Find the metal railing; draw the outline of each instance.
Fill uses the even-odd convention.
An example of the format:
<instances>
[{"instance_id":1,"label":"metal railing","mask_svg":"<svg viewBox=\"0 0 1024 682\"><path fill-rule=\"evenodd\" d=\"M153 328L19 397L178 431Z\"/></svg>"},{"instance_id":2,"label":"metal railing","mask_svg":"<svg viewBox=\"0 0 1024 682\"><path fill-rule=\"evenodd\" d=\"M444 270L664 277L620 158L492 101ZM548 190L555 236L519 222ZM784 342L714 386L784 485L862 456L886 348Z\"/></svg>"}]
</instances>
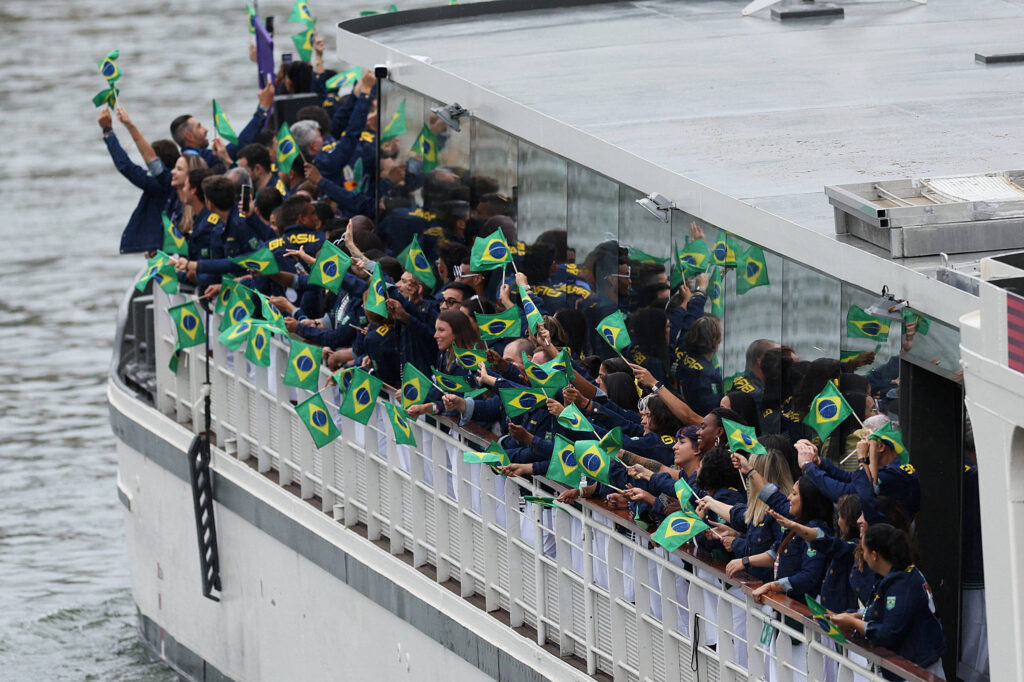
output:
<instances>
[{"instance_id":1,"label":"metal railing","mask_svg":"<svg viewBox=\"0 0 1024 682\"><path fill-rule=\"evenodd\" d=\"M396 445L385 410L377 409L366 427L336 414L339 397L335 386L322 392L343 435L318 451L293 408L306 394L281 383L288 354L286 342L274 338L270 367L256 367L214 340L219 317L213 314L207 332L211 334L212 424L215 446L244 462L254 457L258 472L276 472L278 482L305 499L318 500L323 511L347 526L362 525L369 540L386 541L391 553L409 556L413 567L432 566L438 583L455 582L462 597L481 597L486 611L504 610L511 628L529 627L539 645L553 644L562 656L576 656L589 675L605 674L616 680L880 680L882 667L908 680L930 681L938 678L885 650L852 643L838 651L799 604L785 597L769 599L770 608L754 601L750 591L760 583L726 578L722 565L701 552L682 550L670 554L650 543L648 534L614 511L590 502L551 509L522 501L522 495L553 495L564 487L541 478L504 478L485 465L464 463L461 451L483 444L481 438L444 419L413 422L418 448ZM166 416L195 430L202 424L203 346L182 350L176 374L167 369L176 336L166 308L182 299L157 290L151 296L155 334L156 408Z\"/></svg>"}]
</instances>

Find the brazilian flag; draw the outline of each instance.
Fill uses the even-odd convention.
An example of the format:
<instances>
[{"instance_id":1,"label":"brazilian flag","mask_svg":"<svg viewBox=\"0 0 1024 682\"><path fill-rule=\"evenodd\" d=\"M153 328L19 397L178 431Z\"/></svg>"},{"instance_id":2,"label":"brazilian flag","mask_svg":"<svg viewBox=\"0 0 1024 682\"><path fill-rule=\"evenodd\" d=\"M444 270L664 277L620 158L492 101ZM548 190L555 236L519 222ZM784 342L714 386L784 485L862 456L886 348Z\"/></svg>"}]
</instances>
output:
<instances>
[{"instance_id":1,"label":"brazilian flag","mask_svg":"<svg viewBox=\"0 0 1024 682\"><path fill-rule=\"evenodd\" d=\"M396 443L400 445L408 445L416 447L417 443L412 432L411 420L405 410L398 406L387 402L384 403L390 422L391 422Z\"/></svg>"},{"instance_id":2,"label":"brazilian flag","mask_svg":"<svg viewBox=\"0 0 1024 682\"><path fill-rule=\"evenodd\" d=\"M296 412L308 430L317 448L322 448L340 435L340 433L329 414L325 402L319 393L315 393L295 407Z\"/></svg>"},{"instance_id":3,"label":"brazilian flag","mask_svg":"<svg viewBox=\"0 0 1024 682\"><path fill-rule=\"evenodd\" d=\"M813 428L824 442L835 429L848 417L853 414L853 410L835 386L832 381L828 381L822 390L811 402L809 411L803 420L803 423Z\"/></svg>"},{"instance_id":4,"label":"brazilian flag","mask_svg":"<svg viewBox=\"0 0 1024 682\"><path fill-rule=\"evenodd\" d=\"M548 391L556 391L567 386L569 378L565 370L565 366L557 357L549 363L539 364L531 362L523 351L524 373L533 387ZM551 364L557 364L562 367L561 371L552 368Z\"/></svg>"},{"instance_id":5,"label":"brazilian flag","mask_svg":"<svg viewBox=\"0 0 1024 682\"><path fill-rule=\"evenodd\" d=\"M387 319L388 315L386 303L388 298L384 281L382 275L382 267L378 263L371 277L367 291L365 305L365 309Z\"/></svg>"},{"instance_id":6,"label":"brazilian flag","mask_svg":"<svg viewBox=\"0 0 1024 682\"><path fill-rule=\"evenodd\" d=\"M837 626L826 617L826 611L825 607L809 595L805 595L805 601L815 622L827 636L841 644L846 644L847 640L843 633L839 630Z\"/></svg>"},{"instance_id":7,"label":"brazilian flag","mask_svg":"<svg viewBox=\"0 0 1024 682\"><path fill-rule=\"evenodd\" d=\"M561 505L556 504L556 498L547 496L538 496L524 495L523 498L526 502L532 503L542 507L555 508L561 508Z\"/></svg>"},{"instance_id":8,"label":"brazilian flag","mask_svg":"<svg viewBox=\"0 0 1024 682\"><path fill-rule=\"evenodd\" d=\"M300 156L297 144L291 133L287 122L283 122L277 134L276 143L277 158L276 162L279 169L286 174L291 172L292 165Z\"/></svg>"},{"instance_id":9,"label":"brazilian flag","mask_svg":"<svg viewBox=\"0 0 1024 682\"><path fill-rule=\"evenodd\" d=\"M330 241L325 241L320 250L316 261L313 266L308 280L309 284L321 287L337 294L340 289L341 283L351 264L351 259L344 251Z\"/></svg>"},{"instance_id":10,"label":"brazilian flag","mask_svg":"<svg viewBox=\"0 0 1024 682\"><path fill-rule=\"evenodd\" d=\"M891 421L885 423L883 426L877 429L868 436L868 439L874 439L886 444L895 451L899 459L901 465L909 465L910 461L908 452L902 441L900 431L896 429Z\"/></svg>"},{"instance_id":11,"label":"brazilian flag","mask_svg":"<svg viewBox=\"0 0 1024 682\"><path fill-rule=\"evenodd\" d=\"M631 339L626 327L625 320L621 311L617 310L603 319L597 325L596 330L605 341L620 354L626 348L631 344Z\"/></svg>"},{"instance_id":12,"label":"brazilian flag","mask_svg":"<svg viewBox=\"0 0 1024 682\"><path fill-rule=\"evenodd\" d=\"M741 295L754 288L770 284L765 257L762 249L755 245L750 245L741 257L737 271L736 288L737 294Z\"/></svg>"},{"instance_id":13,"label":"brazilian flag","mask_svg":"<svg viewBox=\"0 0 1024 682\"><path fill-rule=\"evenodd\" d=\"M571 361L571 357L568 348L563 348L555 358L542 366L550 372L564 373L570 382L574 378L574 370Z\"/></svg>"},{"instance_id":14,"label":"brazilian flag","mask_svg":"<svg viewBox=\"0 0 1024 682\"><path fill-rule=\"evenodd\" d=\"M237 283L228 275L222 275L221 287L218 293L215 305L214 312L219 315L223 315L226 311L231 298L231 295Z\"/></svg>"},{"instance_id":15,"label":"brazilian flag","mask_svg":"<svg viewBox=\"0 0 1024 682\"><path fill-rule=\"evenodd\" d=\"M258 366L267 367L270 365L270 340L273 327L263 322L252 321L245 353L246 359L253 364Z\"/></svg>"},{"instance_id":16,"label":"brazilian flag","mask_svg":"<svg viewBox=\"0 0 1024 682\"><path fill-rule=\"evenodd\" d=\"M168 254L181 255L187 255L187 241L176 225L164 211L161 215L164 230L163 235L163 251Z\"/></svg>"},{"instance_id":17,"label":"brazilian flag","mask_svg":"<svg viewBox=\"0 0 1024 682\"><path fill-rule=\"evenodd\" d=\"M552 456L547 470L546 477L551 480L563 483L574 488L579 485L581 477L581 471L576 457L573 443L557 434L554 439Z\"/></svg>"},{"instance_id":18,"label":"brazilian flag","mask_svg":"<svg viewBox=\"0 0 1024 682\"><path fill-rule=\"evenodd\" d=\"M848 309L846 328L848 338L865 338L881 342L887 339L890 329L890 322L872 316L859 306L853 305Z\"/></svg>"},{"instance_id":19,"label":"brazilian flag","mask_svg":"<svg viewBox=\"0 0 1024 682\"><path fill-rule=\"evenodd\" d=\"M300 23L306 25L308 29L313 29L316 21L312 14L308 3L303 0L296 0L294 4L288 20L289 23Z\"/></svg>"},{"instance_id":20,"label":"brazilian flag","mask_svg":"<svg viewBox=\"0 0 1024 682\"><path fill-rule=\"evenodd\" d=\"M472 249L470 266L473 272L481 272L501 268L512 261L512 253L502 231L500 229L485 237L478 237L474 242Z\"/></svg>"},{"instance_id":21,"label":"brazilian flag","mask_svg":"<svg viewBox=\"0 0 1024 682\"><path fill-rule=\"evenodd\" d=\"M711 256L707 244L703 238L689 241L684 247L683 251L677 253L677 264L684 274L684 276L688 276L706 271L711 261Z\"/></svg>"},{"instance_id":22,"label":"brazilian flag","mask_svg":"<svg viewBox=\"0 0 1024 682\"><path fill-rule=\"evenodd\" d=\"M576 459L579 463L583 474L604 484L610 484L609 476L611 456L607 453L598 440L579 440L574 445L574 451Z\"/></svg>"},{"instance_id":23,"label":"brazilian flag","mask_svg":"<svg viewBox=\"0 0 1024 682\"><path fill-rule=\"evenodd\" d=\"M529 329L530 333L536 333L543 321L543 317L538 310L531 298L522 285L519 285L519 292Z\"/></svg>"},{"instance_id":24,"label":"brazilian flag","mask_svg":"<svg viewBox=\"0 0 1024 682\"><path fill-rule=\"evenodd\" d=\"M425 123L411 148L411 153L420 157L423 161L423 172L426 173L436 168L438 164L437 149L437 138Z\"/></svg>"},{"instance_id":25,"label":"brazilian flag","mask_svg":"<svg viewBox=\"0 0 1024 682\"><path fill-rule=\"evenodd\" d=\"M477 370L480 364L486 362L486 351L482 351L475 349L461 349L453 344L452 349L459 365L468 370Z\"/></svg>"},{"instance_id":26,"label":"brazilian flag","mask_svg":"<svg viewBox=\"0 0 1024 682\"><path fill-rule=\"evenodd\" d=\"M383 384L380 379L369 374L363 370L356 368L352 374L352 378L338 413L366 425L373 414L375 402Z\"/></svg>"},{"instance_id":27,"label":"brazilian flag","mask_svg":"<svg viewBox=\"0 0 1024 682\"><path fill-rule=\"evenodd\" d=\"M729 237L728 233L723 230L719 229L714 245L711 251L712 258L715 264L724 267L736 267L737 263L737 256L736 258L737 247L735 241Z\"/></svg>"},{"instance_id":28,"label":"brazilian flag","mask_svg":"<svg viewBox=\"0 0 1024 682\"><path fill-rule=\"evenodd\" d=\"M176 350L187 348L205 343L207 338L197 305L195 301L191 301L170 307L168 311L174 321L177 333L177 339Z\"/></svg>"},{"instance_id":29,"label":"brazilian flag","mask_svg":"<svg viewBox=\"0 0 1024 682\"><path fill-rule=\"evenodd\" d=\"M226 346L232 351L237 351L242 344L247 342L252 326L252 321L247 318L240 322L229 327L219 335L218 341Z\"/></svg>"},{"instance_id":30,"label":"brazilian flag","mask_svg":"<svg viewBox=\"0 0 1024 682\"><path fill-rule=\"evenodd\" d=\"M402 376L403 382L401 387L402 407L407 410L411 405L422 403L426 398L432 383L430 379L409 362L406 362L403 369Z\"/></svg>"},{"instance_id":31,"label":"brazilian flag","mask_svg":"<svg viewBox=\"0 0 1024 682\"><path fill-rule=\"evenodd\" d=\"M622 428L617 426L609 431L601 438L599 442L603 450L612 458L616 458L622 446Z\"/></svg>"},{"instance_id":32,"label":"brazilian flag","mask_svg":"<svg viewBox=\"0 0 1024 682\"><path fill-rule=\"evenodd\" d=\"M256 31L255 26L256 17L257 18L255 9L252 5L247 3L246 8L248 17L249 33L254 35Z\"/></svg>"},{"instance_id":33,"label":"brazilian flag","mask_svg":"<svg viewBox=\"0 0 1024 682\"><path fill-rule=\"evenodd\" d=\"M677 244L673 243L673 267L671 268L670 287L673 291L683 284L684 276L684 269L679 264L680 252Z\"/></svg>"},{"instance_id":34,"label":"brazilian flag","mask_svg":"<svg viewBox=\"0 0 1024 682\"><path fill-rule=\"evenodd\" d=\"M237 145L239 141L238 137L225 114L223 110L214 98L213 101L213 115L215 128L218 135L228 142Z\"/></svg>"},{"instance_id":35,"label":"brazilian flag","mask_svg":"<svg viewBox=\"0 0 1024 682\"><path fill-rule=\"evenodd\" d=\"M135 286L139 291L143 291L151 279L166 292L170 294L178 293L178 283L177 274L174 266L170 261L166 253L158 251L156 255L147 261L147 271Z\"/></svg>"},{"instance_id":36,"label":"brazilian flag","mask_svg":"<svg viewBox=\"0 0 1024 682\"><path fill-rule=\"evenodd\" d=\"M119 50L113 50L105 57L98 62L97 65L102 75L111 86L123 75L116 62L119 57Z\"/></svg>"},{"instance_id":37,"label":"brazilian flag","mask_svg":"<svg viewBox=\"0 0 1024 682\"><path fill-rule=\"evenodd\" d=\"M335 382L341 394L343 395L347 392L352 380L355 367L349 367L336 371L332 376L332 378Z\"/></svg>"},{"instance_id":38,"label":"brazilian flag","mask_svg":"<svg viewBox=\"0 0 1024 682\"><path fill-rule=\"evenodd\" d=\"M284 318L277 307L262 293L256 292L261 304L261 315L266 323L275 327L282 333L288 333L284 322Z\"/></svg>"},{"instance_id":39,"label":"brazilian flag","mask_svg":"<svg viewBox=\"0 0 1024 682\"><path fill-rule=\"evenodd\" d=\"M407 132L406 117L406 101L404 98L381 134L381 142L385 142Z\"/></svg>"},{"instance_id":40,"label":"brazilian flag","mask_svg":"<svg viewBox=\"0 0 1024 682\"><path fill-rule=\"evenodd\" d=\"M667 516L657 530L651 537L652 540L670 552L676 550L702 532L709 529L709 526L694 513L685 511L678 511Z\"/></svg>"},{"instance_id":41,"label":"brazilian flag","mask_svg":"<svg viewBox=\"0 0 1024 682\"><path fill-rule=\"evenodd\" d=\"M572 431L590 432L594 430L592 425L581 412L575 404L571 404L562 410L557 420L558 424Z\"/></svg>"},{"instance_id":42,"label":"brazilian flag","mask_svg":"<svg viewBox=\"0 0 1024 682\"><path fill-rule=\"evenodd\" d=\"M421 247L417 236L415 234L411 241L405 249L398 255L398 259L405 269L430 289L434 288L437 282L436 277L430 263Z\"/></svg>"},{"instance_id":43,"label":"brazilian flag","mask_svg":"<svg viewBox=\"0 0 1024 682\"><path fill-rule=\"evenodd\" d=\"M445 374L435 370L434 375L437 386L442 390L448 392L465 394L473 390L465 377L461 376Z\"/></svg>"},{"instance_id":44,"label":"brazilian flag","mask_svg":"<svg viewBox=\"0 0 1024 682\"><path fill-rule=\"evenodd\" d=\"M506 452L498 442L494 440L484 451L472 450L463 452L463 461L467 463L485 463L495 465L506 465L510 463L509 459Z\"/></svg>"},{"instance_id":45,"label":"brazilian flag","mask_svg":"<svg viewBox=\"0 0 1024 682\"><path fill-rule=\"evenodd\" d=\"M491 315L487 315L479 313L474 313L482 339L486 341L495 340L503 338L517 338L521 336L521 317L517 308L510 308L505 311Z\"/></svg>"},{"instance_id":46,"label":"brazilian flag","mask_svg":"<svg viewBox=\"0 0 1024 682\"><path fill-rule=\"evenodd\" d=\"M930 319L905 307L902 311L903 322L905 326L917 321L917 333L926 336L930 328Z\"/></svg>"},{"instance_id":47,"label":"brazilian flag","mask_svg":"<svg viewBox=\"0 0 1024 682\"><path fill-rule=\"evenodd\" d=\"M247 270L253 271L265 275L279 274L280 270L277 261L272 251L265 245L259 249L251 253L229 258L230 260Z\"/></svg>"},{"instance_id":48,"label":"brazilian flag","mask_svg":"<svg viewBox=\"0 0 1024 682\"><path fill-rule=\"evenodd\" d=\"M292 36L292 41L302 62L309 62L312 56L313 50L313 45L312 43L315 32L311 27L305 31Z\"/></svg>"},{"instance_id":49,"label":"brazilian flag","mask_svg":"<svg viewBox=\"0 0 1024 682\"><path fill-rule=\"evenodd\" d=\"M231 291L229 300L226 306L219 328L221 332L236 324L252 316L254 312L254 306L251 298L253 291L247 287L236 283Z\"/></svg>"},{"instance_id":50,"label":"brazilian flag","mask_svg":"<svg viewBox=\"0 0 1024 682\"><path fill-rule=\"evenodd\" d=\"M722 272L721 268L715 267L709 280L707 291L707 295L708 299L711 303L711 314L720 317L724 315L724 299L725 295L724 290Z\"/></svg>"},{"instance_id":51,"label":"brazilian flag","mask_svg":"<svg viewBox=\"0 0 1024 682\"><path fill-rule=\"evenodd\" d=\"M119 93L119 89L113 86L110 87L99 92L91 99L95 107L99 107L105 104L112 109L115 107Z\"/></svg>"},{"instance_id":52,"label":"brazilian flag","mask_svg":"<svg viewBox=\"0 0 1024 682\"><path fill-rule=\"evenodd\" d=\"M359 65L346 71L338 73L326 81L325 86L328 91L332 91L349 88L357 82L363 75L363 70ZM382 138L383 142L387 138Z\"/></svg>"},{"instance_id":53,"label":"brazilian flag","mask_svg":"<svg viewBox=\"0 0 1024 682\"><path fill-rule=\"evenodd\" d=\"M546 403L547 398L544 392L532 389L508 388L500 388L498 391L506 412L509 417L514 417L542 406Z\"/></svg>"},{"instance_id":54,"label":"brazilian flag","mask_svg":"<svg viewBox=\"0 0 1024 682\"><path fill-rule=\"evenodd\" d=\"M318 387L322 352L321 347L311 345L291 339L287 367L283 379L285 385L316 391Z\"/></svg>"},{"instance_id":55,"label":"brazilian flag","mask_svg":"<svg viewBox=\"0 0 1024 682\"><path fill-rule=\"evenodd\" d=\"M756 439L754 427L749 427L741 425L736 422L726 419L722 419L721 422L727 436L729 449L734 452L746 452L749 454L767 454L765 447Z\"/></svg>"},{"instance_id":56,"label":"brazilian flag","mask_svg":"<svg viewBox=\"0 0 1024 682\"><path fill-rule=\"evenodd\" d=\"M628 247L628 259L638 262L651 263L664 263L669 259L665 258L659 258L647 253L640 249L635 247Z\"/></svg>"},{"instance_id":57,"label":"brazilian flag","mask_svg":"<svg viewBox=\"0 0 1024 682\"><path fill-rule=\"evenodd\" d=\"M680 471L680 477L674 485L675 494L683 511L694 511L692 499L700 499L692 489L685 478L685 474Z\"/></svg>"}]
</instances>

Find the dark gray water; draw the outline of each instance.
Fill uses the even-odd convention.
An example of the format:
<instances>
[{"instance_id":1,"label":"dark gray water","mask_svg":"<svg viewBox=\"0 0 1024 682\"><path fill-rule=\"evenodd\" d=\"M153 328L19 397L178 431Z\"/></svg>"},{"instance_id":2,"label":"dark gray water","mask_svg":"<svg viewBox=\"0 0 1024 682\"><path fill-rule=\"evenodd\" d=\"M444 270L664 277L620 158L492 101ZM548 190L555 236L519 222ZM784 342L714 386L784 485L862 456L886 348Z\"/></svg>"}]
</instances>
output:
<instances>
[{"instance_id":1,"label":"dark gray water","mask_svg":"<svg viewBox=\"0 0 1024 682\"><path fill-rule=\"evenodd\" d=\"M137 639L123 534L122 508L116 498L116 453L106 414L105 385L118 303L142 262L141 256L118 256L119 235L138 198L138 191L116 173L103 144L91 98L106 86L95 63L114 48L121 50L121 100L148 139L168 137L167 125L176 114L192 112L211 127L210 99L216 97L239 130L256 107L255 68L248 60L244 2L52 0L3 0L0 10L4 36L0 53L0 108L7 126L0 140L0 236L0 530L0 680L174 680L168 669L151 661ZM286 20L291 1L261 2L261 10ZM312 2L325 30L342 16L325 16L329 4ZM135 160L140 160L126 133L115 122L115 131ZM347 3L346 17L372 5ZM279 42L297 29L285 25ZM328 40L328 65L333 55L333 35ZM342 3L329 3L336 13Z\"/></svg>"}]
</instances>

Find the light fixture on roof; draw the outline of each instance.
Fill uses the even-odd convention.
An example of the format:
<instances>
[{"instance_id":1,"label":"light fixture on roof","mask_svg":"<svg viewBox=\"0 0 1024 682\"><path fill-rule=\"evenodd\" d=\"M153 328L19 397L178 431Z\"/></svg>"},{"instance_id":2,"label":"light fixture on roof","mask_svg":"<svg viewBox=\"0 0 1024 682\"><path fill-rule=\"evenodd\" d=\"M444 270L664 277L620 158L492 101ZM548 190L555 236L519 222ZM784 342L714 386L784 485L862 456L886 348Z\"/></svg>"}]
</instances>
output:
<instances>
[{"instance_id":1,"label":"light fixture on roof","mask_svg":"<svg viewBox=\"0 0 1024 682\"><path fill-rule=\"evenodd\" d=\"M883 286L881 297L872 304L865 312L873 317L891 319L902 319L902 310L907 307L907 302L902 299L897 299L893 294L889 293L887 286Z\"/></svg>"},{"instance_id":2,"label":"light fixture on roof","mask_svg":"<svg viewBox=\"0 0 1024 682\"><path fill-rule=\"evenodd\" d=\"M450 128L459 133L460 127L458 120L460 117L469 113L467 110L457 103L454 102L446 106L432 107L431 111L435 114Z\"/></svg>"},{"instance_id":3,"label":"light fixture on roof","mask_svg":"<svg viewBox=\"0 0 1024 682\"><path fill-rule=\"evenodd\" d=\"M635 202L663 222L668 224L671 210L677 208L675 203L663 196L657 193L652 193L645 197L637 200Z\"/></svg>"}]
</instances>

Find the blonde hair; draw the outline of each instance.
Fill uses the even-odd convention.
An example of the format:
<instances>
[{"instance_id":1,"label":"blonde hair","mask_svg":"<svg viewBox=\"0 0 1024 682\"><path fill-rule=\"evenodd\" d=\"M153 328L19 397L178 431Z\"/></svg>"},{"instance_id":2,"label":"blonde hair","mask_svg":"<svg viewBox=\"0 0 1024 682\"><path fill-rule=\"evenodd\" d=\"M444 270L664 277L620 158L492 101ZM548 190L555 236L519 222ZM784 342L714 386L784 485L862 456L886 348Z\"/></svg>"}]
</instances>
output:
<instances>
[{"instance_id":1,"label":"blonde hair","mask_svg":"<svg viewBox=\"0 0 1024 682\"><path fill-rule=\"evenodd\" d=\"M194 210L189 201L182 201L183 206L182 215L177 226L182 235L188 235L192 232L194 220ZM186 173L195 170L208 168L207 162L196 154L186 154L182 156L186 162Z\"/></svg>"},{"instance_id":2,"label":"blonde hair","mask_svg":"<svg viewBox=\"0 0 1024 682\"><path fill-rule=\"evenodd\" d=\"M766 483L771 483L776 485L782 494L788 496L794 485L789 466L784 456L777 450L769 449L765 455L756 455L750 462L753 468L759 473ZM748 494L748 503L744 518L748 528L759 524L764 520L768 507L751 488Z\"/></svg>"}]
</instances>

